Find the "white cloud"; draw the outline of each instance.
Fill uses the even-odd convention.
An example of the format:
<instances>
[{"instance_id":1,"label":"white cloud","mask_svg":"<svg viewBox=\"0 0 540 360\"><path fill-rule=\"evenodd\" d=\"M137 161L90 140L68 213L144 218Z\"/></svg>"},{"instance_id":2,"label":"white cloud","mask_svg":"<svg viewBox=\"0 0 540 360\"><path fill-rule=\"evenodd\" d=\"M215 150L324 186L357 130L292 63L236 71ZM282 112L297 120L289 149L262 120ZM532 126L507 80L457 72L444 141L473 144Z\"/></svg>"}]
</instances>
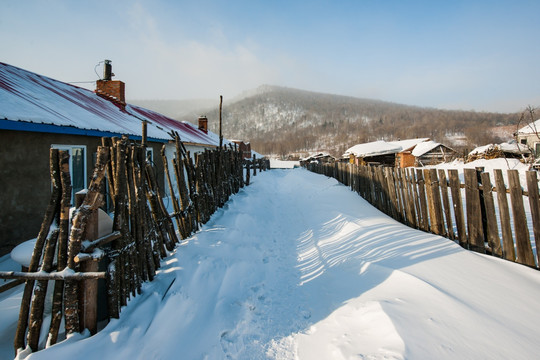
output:
<instances>
[{"instance_id":1,"label":"white cloud","mask_svg":"<svg viewBox=\"0 0 540 360\"><path fill-rule=\"evenodd\" d=\"M178 32L172 36L161 29L159 23L152 17L151 13L140 4L136 4L130 11L130 23L133 30L131 37L126 37L128 43L122 45L122 49L128 49L130 53L118 53L117 69L116 74L122 74L123 78L116 77L126 82L126 96L130 99L199 98L223 95L233 97L242 91L259 85L278 76L278 68L262 59L257 53L257 44L252 41L244 43L233 43L219 26L214 26L209 29L213 40L205 42L189 38L189 35Z\"/></svg>"}]
</instances>

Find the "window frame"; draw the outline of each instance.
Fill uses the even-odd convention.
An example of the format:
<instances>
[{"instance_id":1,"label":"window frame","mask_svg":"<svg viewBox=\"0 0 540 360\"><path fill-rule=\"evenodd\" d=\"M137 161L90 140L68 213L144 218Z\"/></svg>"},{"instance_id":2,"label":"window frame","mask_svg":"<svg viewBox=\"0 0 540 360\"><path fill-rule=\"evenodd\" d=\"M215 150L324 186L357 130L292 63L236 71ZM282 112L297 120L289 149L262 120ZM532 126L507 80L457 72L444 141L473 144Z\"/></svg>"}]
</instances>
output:
<instances>
[{"instance_id":1,"label":"window frame","mask_svg":"<svg viewBox=\"0 0 540 360\"><path fill-rule=\"evenodd\" d=\"M69 166L71 182L72 190L71 198L72 204L74 204L75 194L75 190L73 187L73 180L74 178L73 173L74 169L73 164L73 152L75 148L79 148L83 149L83 175L82 173L83 179L83 185L82 189L77 191L81 191L83 189L87 189L88 185L87 180L88 179L87 174L87 145L79 145L75 144L71 145L63 144L51 144L51 148L60 150L64 151L68 151L69 155L70 155L69 160Z\"/></svg>"}]
</instances>

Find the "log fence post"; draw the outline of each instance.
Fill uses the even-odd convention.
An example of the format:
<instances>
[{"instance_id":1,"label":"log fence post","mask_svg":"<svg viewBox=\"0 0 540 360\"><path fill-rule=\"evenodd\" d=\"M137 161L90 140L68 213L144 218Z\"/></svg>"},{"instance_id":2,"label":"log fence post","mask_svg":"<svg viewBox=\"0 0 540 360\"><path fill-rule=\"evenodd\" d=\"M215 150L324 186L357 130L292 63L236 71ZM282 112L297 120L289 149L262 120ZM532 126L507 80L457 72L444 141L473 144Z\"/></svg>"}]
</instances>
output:
<instances>
[{"instance_id":1,"label":"log fence post","mask_svg":"<svg viewBox=\"0 0 540 360\"><path fill-rule=\"evenodd\" d=\"M483 201L485 206L486 226L486 235L487 239L492 255L499 257L502 257L502 253L501 242L499 235L494 203L493 198L492 190L492 186L489 173L485 172L481 174L482 181L483 195Z\"/></svg>"},{"instance_id":2,"label":"log fence post","mask_svg":"<svg viewBox=\"0 0 540 360\"><path fill-rule=\"evenodd\" d=\"M479 189L478 184L477 173L475 169L464 169L466 197L466 205L467 221L469 240L469 249L477 252L485 253L484 234L483 228Z\"/></svg>"},{"instance_id":3,"label":"log fence post","mask_svg":"<svg viewBox=\"0 0 540 360\"><path fill-rule=\"evenodd\" d=\"M509 206L508 203L507 190L504 181L502 170L496 169L494 173L498 203L500 222L501 222L502 238L503 245L502 250L502 254L504 259L512 261L516 260L513 236L511 227Z\"/></svg>"},{"instance_id":4,"label":"log fence post","mask_svg":"<svg viewBox=\"0 0 540 360\"><path fill-rule=\"evenodd\" d=\"M43 248L51 225L58 211L58 207L61 203L62 191L61 176L61 172L65 174L66 167L67 165L67 175L69 178L69 154L65 151L59 151L56 149L50 149L50 173L52 188L53 189L50 200L45 213L36 242L28 269L28 272L34 272L38 270ZM32 294L34 287L34 280L27 280L24 288L19 311L19 318L14 339L14 347L16 355L21 350L25 348L25 336L28 325L29 314Z\"/></svg>"},{"instance_id":5,"label":"log fence post","mask_svg":"<svg viewBox=\"0 0 540 360\"><path fill-rule=\"evenodd\" d=\"M507 170L510 192L512 211L514 222L514 227L516 246L516 256L517 254L516 262L529 266L535 267L535 263L530 240L530 236L527 224L527 220L523 205L523 193L519 178L519 174L517 170Z\"/></svg>"},{"instance_id":6,"label":"log fence post","mask_svg":"<svg viewBox=\"0 0 540 360\"><path fill-rule=\"evenodd\" d=\"M80 308L80 323L82 329L88 329L93 336L97 331L97 306L98 284L98 279L88 279L80 282L79 300ZM86 231L85 241L91 241L98 238L98 210L93 210L87 219ZM81 262L80 271L84 273L91 272L98 272L99 262L95 260Z\"/></svg>"},{"instance_id":7,"label":"log fence post","mask_svg":"<svg viewBox=\"0 0 540 360\"><path fill-rule=\"evenodd\" d=\"M454 217L456 224L458 235L458 239L459 243L463 248L468 249L468 244L467 227L463 211L463 205L461 193L461 187L457 169L450 169L448 172L449 180L449 184L451 192L453 205Z\"/></svg>"},{"instance_id":8,"label":"log fence post","mask_svg":"<svg viewBox=\"0 0 540 360\"><path fill-rule=\"evenodd\" d=\"M538 186L537 173L536 171L526 171L526 177L529 202L531 211L531 215L533 227L533 232L535 240L537 260L537 267L540 267L540 198Z\"/></svg>"}]
</instances>

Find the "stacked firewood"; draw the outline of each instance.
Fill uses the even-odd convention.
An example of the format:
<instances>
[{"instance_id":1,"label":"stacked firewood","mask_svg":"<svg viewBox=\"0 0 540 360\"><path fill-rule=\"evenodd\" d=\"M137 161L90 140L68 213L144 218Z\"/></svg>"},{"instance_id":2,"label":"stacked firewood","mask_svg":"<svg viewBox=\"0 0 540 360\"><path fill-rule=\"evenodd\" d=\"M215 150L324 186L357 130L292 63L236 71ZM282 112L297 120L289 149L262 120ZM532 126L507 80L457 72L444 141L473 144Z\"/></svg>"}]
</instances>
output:
<instances>
[{"instance_id":1,"label":"stacked firewood","mask_svg":"<svg viewBox=\"0 0 540 360\"><path fill-rule=\"evenodd\" d=\"M466 163L481 159L487 159L487 160L499 158L504 158L505 156L504 152L501 150L500 146L496 145L491 145L484 149L484 151L471 153L469 154L468 155L466 159Z\"/></svg>"}]
</instances>

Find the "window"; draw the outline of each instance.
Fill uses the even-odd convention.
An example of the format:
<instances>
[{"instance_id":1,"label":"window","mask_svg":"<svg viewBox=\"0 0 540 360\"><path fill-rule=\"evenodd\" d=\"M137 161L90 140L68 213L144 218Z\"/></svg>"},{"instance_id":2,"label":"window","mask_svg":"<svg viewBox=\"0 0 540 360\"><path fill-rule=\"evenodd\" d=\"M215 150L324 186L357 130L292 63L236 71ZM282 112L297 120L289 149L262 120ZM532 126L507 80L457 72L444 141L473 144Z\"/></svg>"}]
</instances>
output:
<instances>
[{"instance_id":1,"label":"window","mask_svg":"<svg viewBox=\"0 0 540 360\"><path fill-rule=\"evenodd\" d=\"M535 156L536 158L540 158L540 142L536 142L538 143L535 143L534 152L535 150Z\"/></svg>"},{"instance_id":2,"label":"window","mask_svg":"<svg viewBox=\"0 0 540 360\"><path fill-rule=\"evenodd\" d=\"M153 148L149 147L147 147L146 150L146 160L151 161L149 162L153 164Z\"/></svg>"},{"instance_id":3,"label":"window","mask_svg":"<svg viewBox=\"0 0 540 360\"><path fill-rule=\"evenodd\" d=\"M69 163L71 180L72 184L72 204L74 199L74 194L86 188L87 187L86 158L86 146L78 145L56 145L54 144L50 147L57 149L67 151L69 152L70 158Z\"/></svg>"},{"instance_id":4,"label":"window","mask_svg":"<svg viewBox=\"0 0 540 360\"><path fill-rule=\"evenodd\" d=\"M521 144L526 145L527 143L527 139L522 138L520 141Z\"/></svg>"}]
</instances>

